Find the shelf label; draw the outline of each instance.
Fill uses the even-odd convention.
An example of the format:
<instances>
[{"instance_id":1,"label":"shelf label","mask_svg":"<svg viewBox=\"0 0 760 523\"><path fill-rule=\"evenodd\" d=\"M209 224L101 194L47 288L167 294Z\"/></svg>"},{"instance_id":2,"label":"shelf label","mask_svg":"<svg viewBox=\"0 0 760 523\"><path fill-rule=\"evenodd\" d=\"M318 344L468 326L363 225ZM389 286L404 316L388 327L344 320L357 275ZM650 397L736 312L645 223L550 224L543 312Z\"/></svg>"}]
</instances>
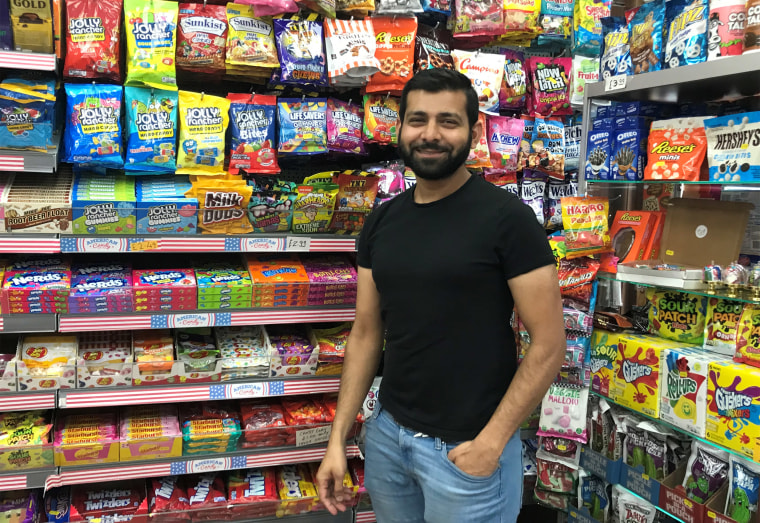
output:
<instances>
[{"instance_id":1,"label":"shelf label","mask_svg":"<svg viewBox=\"0 0 760 523\"><path fill-rule=\"evenodd\" d=\"M214 325L214 314L198 313L194 314L179 314L170 316L168 323L170 328L208 327Z\"/></svg>"},{"instance_id":2,"label":"shelf label","mask_svg":"<svg viewBox=\"0 0 760 523\"><path fill-rule=\"evenodd\" d=\"M256 398L264 397L267 395L268 383L264 382L259 383L251 383L233 384L228 386L226 397L229 399Z\"/></svg>"},{"instance_id":3,"label":"shelf label","mask_svg":"<svg viewBox=\"0 0 760 523\"><path fill-rule=\"evenodd\" d=\"M310 252L310 237L288 236L287 239L286 251L291 252Z\"/></svg>"},{"instance_id":4,"label":"shelf label","mask_svg":"<svg viewBox=\"0 0 760 523\"><path fill-rule=\"evenodd\" d=\"M123 252L125 249L125 240L116 238L108 238L97 237L93 238L82 238L80 241L78 252L90 252L94 253L101 252Z\"/></svg>"},{"instance_id":5,"label":"shelf label","mask_svg":"<svg viewBox=\"0 0 760 523\"><path fill-rule=\"evenodd\" d=\"M202 473L227 470L230 466L229 458L210 458L209 459L197 460L187 462L186 469L188 473Z\"/></svg>"},{"instance_id":6,"label":"shelf label","mask_svg":"<svg viewBox=\"0 0 760 523\"><path fill-rule=\"evenodd\" d=\"M282 250L281 245L281 240L277 238L245 238L242 243L241 250L245 252L277 252Z\"/></svg>"},{"instance_id":7,"label":"shelf label","mask_svg":"<svg viewBox=\"0 0 760 523\"><path fill-rule=\"evenodd\" d=\"M144 240L146 241L135 242L130 245L130 251L140 251L157 250L159 246L157 240Z\"/></svg>"},{"instance_id":8,"label":"shelf label","mask_svg":"<svg viewBox=\"0 0 760 523\"><path fill-rule=\"evenodd\" d=\"M605 92L607 92L625 89L627 84L627 75L617 75L605 79Z\"/></svg>"},{"instance_id":9,"label":"shelf label","mask_svg":"<svg viewBox=\"0 0 760 523\"><path fill-rule=\"evenodd\" d=\"M298 447L320 443L327 442L330 437L332 426L328 424L328 426L319 427L312 429L301 430L296 432L296 446Z\"/></svg>"}]
</instances>

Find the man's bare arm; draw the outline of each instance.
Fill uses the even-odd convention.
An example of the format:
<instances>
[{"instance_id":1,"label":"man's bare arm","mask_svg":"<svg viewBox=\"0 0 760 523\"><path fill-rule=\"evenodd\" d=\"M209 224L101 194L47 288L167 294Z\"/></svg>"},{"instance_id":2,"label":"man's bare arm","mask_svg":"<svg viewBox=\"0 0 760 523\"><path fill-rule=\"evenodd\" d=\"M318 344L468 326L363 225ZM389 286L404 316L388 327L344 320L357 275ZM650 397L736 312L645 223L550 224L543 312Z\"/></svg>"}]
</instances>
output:
<instances>
[{"instance_id":1,"label":"man's bare arm","mask_svg":"<svg viewBox=\"0 0 760 523\"><path fill-rule=\"evenodd\" d=\"M489 422L472 442L460 446L451 451L450 457L463 471L476 475L488 475L497 467L498 459L507 443L522 422L538 405L561 368L565 355L566 342L561 298L555 266L546 266L514 278L508 282L520 318L530 334L531 345L507 391Z\"/></svg>"}]
</instances>

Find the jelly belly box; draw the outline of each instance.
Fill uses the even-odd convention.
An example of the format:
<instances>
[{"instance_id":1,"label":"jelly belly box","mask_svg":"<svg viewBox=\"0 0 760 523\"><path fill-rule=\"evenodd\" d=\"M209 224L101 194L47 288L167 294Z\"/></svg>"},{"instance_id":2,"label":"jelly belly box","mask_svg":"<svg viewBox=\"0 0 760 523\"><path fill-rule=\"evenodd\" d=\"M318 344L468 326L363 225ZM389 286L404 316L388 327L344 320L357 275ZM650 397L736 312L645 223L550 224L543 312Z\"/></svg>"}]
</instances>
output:
<instances>
[{"instance_id":1,"label":"jelly belly box","mask_svg":"<svg viewBox=\"0 0 760 523\"><path fill-rule=\"evenodd\" d=\"M711 362L709 366L707 397L706 439L734 450L752 459L760 432L760 384L757 378L757 370L752 367L731 362Z\"/></svg>"},{"instance_id":2,"label":"jelly belly box","mask_svg":"<svg viewBox=\"0 0 760 523\"><path fill-rule=\"evenodd\" d=\"M659 418L660 408L660 387L664 386L661 377L661 355L665 349L688 347L686 345L652 336L625 335L619 339L618 356L613 368L615 383L615 395L612 399L624 406L652 417Z\"/></svg>"}]
</instances>

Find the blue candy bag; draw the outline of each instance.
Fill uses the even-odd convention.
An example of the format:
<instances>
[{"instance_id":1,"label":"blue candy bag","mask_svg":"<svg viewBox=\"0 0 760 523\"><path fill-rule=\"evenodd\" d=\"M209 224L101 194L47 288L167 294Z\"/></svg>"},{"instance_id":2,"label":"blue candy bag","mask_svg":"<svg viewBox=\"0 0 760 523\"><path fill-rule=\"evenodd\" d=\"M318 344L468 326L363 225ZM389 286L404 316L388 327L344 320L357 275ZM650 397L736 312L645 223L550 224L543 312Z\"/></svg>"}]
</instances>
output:
<instances>
[{"instance_id":1,"label":"blue candy bag","mask_svg":"<svg viewBox=\"0 0 760 523\"><path fill-rule=\"evenodd\" d=\"M634 74L662 70L663 40L663 22L665 18L665 0L654 0L626 13L626 18L630 20L629 27L629 45Z\"/></svg>"},{"instance_id":2,"label":"blue candy bag","mask_svg":"<svg viewBox=\"0 0 760 523\"><path fill-rule=\"evenodd\" d=\"M613 76L624 75L633 75L633 70L630 52L628 27L624 17L606 17L601 20L603 33L602 48L602 52L600 64L600 78L605 79Z\"/></svg>"},{"instance_id":3,"label":"blue candy bag","mask_svg":"<svg viewBox=\"0 0 760 523\"><path fill-rule=\"evenodd\" d=\"M121 126L120 121L122 105L122 86L95 84L84 84L80 85L66 84L67 106L64 142L64 161L77 164L91 164L119 168L123 166L121 139Z\"/></svg>"},{"instance_id":4,"label":"blue candy bag","mask_svg":"<svg viewBox=\"0 0 760 523\"><path fill-rule=\"evenodd\" d=\"M127 111L127 125L128 135L126 152L125 171L174 172L176 168L177 112L178 92L134 87L125 87L125 92Z\"/></svg>"},{"instance_id":5,"label":"blue candy bag","mask_svg":"<svg viewBox=\"0 0 760 523\"><path fill-rule=\"evenodd\" d=\"M757 464L750 461L731 456L730 467L730 481L729 496L726 503L726 514L739 523L748 523L757 512L760 495L760 470Z\"/></svg>"},{"instance_id":6,"label":"blue candy bag","mask_svg":"<svg viewBox=\"0 0 760 523\"><path fill-rule=\"evenodd\" d=\"M55 120L55 95L33 90L3 82L0 86L0 148L35 150L41 152L46 152L48 147L53 145L52 139Z\"/></svg>"},{"instance_id":7,"label":"blue candy bag","mask_svg":"<svg viewBox=\"0 0 760 523\"><path fill-rule=\"evenodd\" d=\"M667 37L664 49L664 68L671 68L703 62L707 57L707 23L709 8L708 0L668 0L666 17L667 21L666 32Z\"/></svg>"},{"instance_id":8,"label":"blue candy bag","mask_svg":"<svg viewBox=\"0 0 760 523\"><path fill-rule=\"evenodd\" d=\"M567 17L573 17L573 0L542 0L541 5L541 15L549 15Z\"/></svg>"}]
</instances>

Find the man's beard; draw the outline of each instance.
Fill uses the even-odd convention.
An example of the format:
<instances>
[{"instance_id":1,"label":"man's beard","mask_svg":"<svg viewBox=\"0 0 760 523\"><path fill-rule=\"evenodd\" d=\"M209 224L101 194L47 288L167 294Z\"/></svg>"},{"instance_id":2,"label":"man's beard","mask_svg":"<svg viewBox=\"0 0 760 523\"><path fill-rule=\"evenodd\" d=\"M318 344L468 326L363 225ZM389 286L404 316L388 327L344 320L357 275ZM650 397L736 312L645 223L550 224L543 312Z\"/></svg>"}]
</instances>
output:
<instances>
[{"instance_id":1,"label":"man's beard","mask_svg":"<svg viewBox=\"0 0 760 523\"><path fill-rule=\"evenodd\" d=\"M410 167L417 177L426 180L442 180L451 177L466 161L470 152L470 144L466 143L459 149L452 149L440 144L425 144L409 147L400 143L399 146L399 153L406 166ZM414 153L419 150L430 151L439 151L445 153L438 159L427 159L415 157Z\"/></svg>"}]
</instances>

